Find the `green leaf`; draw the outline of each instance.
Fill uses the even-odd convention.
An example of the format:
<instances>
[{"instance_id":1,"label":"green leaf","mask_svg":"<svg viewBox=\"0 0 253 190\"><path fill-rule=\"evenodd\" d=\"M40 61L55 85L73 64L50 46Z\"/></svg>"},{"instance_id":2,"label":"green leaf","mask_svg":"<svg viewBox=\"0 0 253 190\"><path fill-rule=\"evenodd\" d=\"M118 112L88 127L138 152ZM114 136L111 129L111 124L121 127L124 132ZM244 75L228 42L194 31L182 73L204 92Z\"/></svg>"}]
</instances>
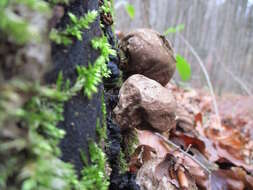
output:
<instances>
[{"instance_id":1,"label":"green leaf","mask_svg":"<svg viewBox=\"0 0 253 190\"><path fill-rule=\"evenodd\" d=\"M179 24L178 26L174 27L169 27L164 33L165 36L169 34L171 34L179 32L183 30L184 30L184 24Z\"/></svg>"},{"instance_id":2,"label":"green leaf","mask_svg":"<svg viewBox=\"0 0 253 190\"><path fill-rule=\"evenodd\" d=\"M1 0L0 3L0 8L3 7L5 7L7 5L8 1L9 0Z\"/></svg>"},{"instance_id":3,"label":"green leaf","mask_svg":"<svg viewBox=\"0 0 253 190\"><path fill-rule=\"evenodd\" d=\"M181 31L184 30L184 24L181 24L176 27L176 28L179 33Z\"/></svg>"},{"instance_id":4,"label":"green leaf","mask_svg":"<svg viewBox=\"0 0 253 190\"><path fill-rule=\"evenodd\" d=\"M176 57L176 67L179 74L182 80L185 81L189 80L191 76L191 67L190 65L181 55L177 54Z\"/></svg>"},{"instance_id":5,"label":"green leaf","mask_svg":"<svg viewBox=\"0 0 253 190\"><path fill-rule=\"evenodd\" d=\"M131 19L134 19L135 15L135 10L134 6L130 4L126 4L125 7L125 9Z\"/></svg>"}]
</instances>

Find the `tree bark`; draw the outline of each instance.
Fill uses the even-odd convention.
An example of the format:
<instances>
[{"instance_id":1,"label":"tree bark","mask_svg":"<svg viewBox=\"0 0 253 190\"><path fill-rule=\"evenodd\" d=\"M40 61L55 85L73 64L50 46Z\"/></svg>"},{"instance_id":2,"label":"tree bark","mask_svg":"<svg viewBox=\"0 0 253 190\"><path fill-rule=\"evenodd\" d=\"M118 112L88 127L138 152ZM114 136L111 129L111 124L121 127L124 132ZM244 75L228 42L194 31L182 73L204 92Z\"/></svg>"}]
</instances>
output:
<instances>
[{"instance_id":1,"label":"tree bark","mask_svg":"<svg viewBox=\"0 0 253 190\"><path fill-rule=\"evenodd\" d=\"M59 145L62 151L62 160L74 164L76 170L79 175L83 167L83 163L80 156L80 151L82 151L88 156L88 140L92 139L96 140L96 126L97 118L101 118L101 98L103 85L98 86L98 93L94 95L92 99L90 100L81 92L66 103L64 107L64 121L58 124L58 126L66 131L66 135ZM52 58L53 66L50 72L46 74L46 81L49 83L55 83L59 72L62 71L64 80L69 79L71 84L73 84L77 78L76 65L87 66L94 63L100 52L94 50L91 45L91 41L93 38L101 35L99 17L90 25L90 29L83 31L83 41L75 40L72 45L66 47L60 45L52 44ZM74 2L64 7L65 11L64 15L57 27L58 28L64 28L69 22L68 11L79 17L84 15L89 10L98 10L99 7L98 0L75 0Z\"/></svg>"}]
</instances>

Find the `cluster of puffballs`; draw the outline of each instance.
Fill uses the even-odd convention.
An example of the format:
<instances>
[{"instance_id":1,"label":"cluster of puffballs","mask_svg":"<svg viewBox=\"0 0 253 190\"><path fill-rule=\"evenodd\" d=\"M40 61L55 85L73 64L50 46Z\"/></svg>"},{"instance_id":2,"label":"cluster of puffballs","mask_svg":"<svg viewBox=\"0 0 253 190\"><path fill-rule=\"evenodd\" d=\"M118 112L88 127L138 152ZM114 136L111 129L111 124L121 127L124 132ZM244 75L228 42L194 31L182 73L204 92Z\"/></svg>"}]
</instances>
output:
<instances>
[{"instance_id":1,"label":"cluster of puffballs","mask_svg":"<svg viewBox=\"0 0 253 190\"><path fill-rule=\"evenodd\" d=\"M122 130L131 128L148 129L153 129L159 132L164 132L170 130L175 124L175 115L176 103L172 95L165 87L170 80L172 78L176 68L176 60L174 56L174 52L168 40L162 35L151 29L137 29L120 38L119 45L119 51L120 61L118 65L122 72L124 82L119 93L119 100L118 104L114 110L115 118L116 122L118 123Z\"/></svg>"}]
</instances>

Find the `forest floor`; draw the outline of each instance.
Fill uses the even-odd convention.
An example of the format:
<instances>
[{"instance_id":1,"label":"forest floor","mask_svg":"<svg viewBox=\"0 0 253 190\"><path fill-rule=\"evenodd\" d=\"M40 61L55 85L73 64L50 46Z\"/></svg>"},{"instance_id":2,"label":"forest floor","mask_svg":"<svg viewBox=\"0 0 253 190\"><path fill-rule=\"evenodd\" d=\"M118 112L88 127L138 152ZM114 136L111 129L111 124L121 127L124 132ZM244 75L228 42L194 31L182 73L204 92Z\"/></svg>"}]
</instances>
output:
<instances>
[{"instance_id":1,"label":"forest floor","mask_svg":"<svg viewBox=\"0 0 253 190\"><path fill-rule=\"evenodd\" d=\"M161 188L162 184L154 184L162 180L161 176L166 176L170 183L175 187L182 189L196 189L196 186L192 185L193 180L199 189L204 189L221 190L225 189L234 190L242 190L253 189L253 107L253 97L229 94L217 98L220 119L213 111L213 101L211 96L206 92L202 90L186 89L181 88L169 83L166 87L173 95L177 103L177 122L176 127L167 134L165 133L159 134L155 132L147 130L137 130L137 134L139 142L137 147L131 158L129 165L130 171L137 174L137 183L143 187L151 186L154 188Z\"/></svg>"}]
</instances>

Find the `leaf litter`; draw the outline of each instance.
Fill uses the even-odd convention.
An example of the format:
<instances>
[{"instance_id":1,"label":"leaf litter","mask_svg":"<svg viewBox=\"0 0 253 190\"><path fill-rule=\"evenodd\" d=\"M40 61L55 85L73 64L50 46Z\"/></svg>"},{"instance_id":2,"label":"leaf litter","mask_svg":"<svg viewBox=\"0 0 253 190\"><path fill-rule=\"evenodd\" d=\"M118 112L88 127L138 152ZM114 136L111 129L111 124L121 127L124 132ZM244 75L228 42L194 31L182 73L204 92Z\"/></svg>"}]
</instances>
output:
<instances>
[{"instance_id":1,"label":"leaf litter","mask_svg":"<svg viewBox=\"0 0 253 190\"><path fill-rule=\"evenodd\" d=\"M129 165L130 172L137 174L137 183L142 184L142 189L184 189L223 190L253 190L253 109L251 106L253 102L253 97L233 96L218 98L219 107L222 124L221 125L212 108L212 100L211 96L203 91L191 89L182 89L173 84L169 83L166 87L173 95L177 103L176 117L177 125L170 131L158 135L153 131L136 129L139 142L135 152L130 156L131 158Z\"/></svg>"}]
</instances>

